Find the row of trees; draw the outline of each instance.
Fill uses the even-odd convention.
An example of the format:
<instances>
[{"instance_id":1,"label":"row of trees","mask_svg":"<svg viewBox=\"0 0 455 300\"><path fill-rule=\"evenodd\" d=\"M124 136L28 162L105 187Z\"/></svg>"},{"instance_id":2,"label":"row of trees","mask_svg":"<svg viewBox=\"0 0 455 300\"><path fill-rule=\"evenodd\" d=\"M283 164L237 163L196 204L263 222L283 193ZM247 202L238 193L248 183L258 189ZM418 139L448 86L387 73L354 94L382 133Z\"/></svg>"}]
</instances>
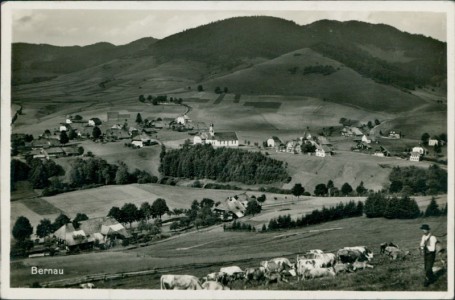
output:
<instances>
[{"instance_id":1,"label":"row of trees","mask_svg":"<svg viewBox=\"0 0 455 300\"><path fill-rule=\"evenodd\" d=\"M419 168L414 166L406 167L394 167L389 176L390 184L389 191L392 193L400 193L406 195L433 195L441 193L447 193L447 171L442 169L437 165L432 165L427 169Z\"/></svg>"},{"instance_id":2,"label":"row of trees","mask_svg":"<svg viewBox=\"0 0 455 300\"><path fill-rule=\"evenodd\" d=\"M250 224L240 222L240 221L235 220L229 225L224 224L223 226L223 230L226 231L239 231L254 232L256 231L255 227Z\"/></svg>"},{"instance_id":3,"label":"row of trees","mask_svg":"<svg viewBox=\"0 0 455 300\"><path fill-rule=\"evenodd\" d=\"M353 187L348 183L344 183L339 190L334 184L332 180L328 180L327 184L321 183L315 186L314 195L317 196L363 196L367 194L368 190L364 186L363 180L361 181L354 191Z\"/></svg>"},{"instance_id":4,"label":"row of trees","mask_svg":"<svg viewBox=\"0 0 455 300\"><path fill-rule=\"evenodd\" d=\"M161 103L168 102L180 104L183 102L183 98L171 97L168 98L167 95L160 95L156 96L148 95L146 98L144 95L140 95L138 99L139 99L140 102L144 103L147 101L153 104L153 105L157 105Z\"/></svg>"},{"instance_id":5,"label":"row of trees","mask_svg":"<svg viewBox=\"0 0 455 300\"><path fill-rule=\"evenodd\" d=\"M190 178L205 178L217 180L222 182L231 181L236 181L248 184L265 183L269 183L285 181L288 177L282 161L269 158L261 153L223 147L215 149L210 145L197 145L191 146L186 144L180 149L165 151L162 157L159 170L166 176Z\"/></svg>"},{"instance_id":6,"label":"row of trees","mask_svg":"<svg viewBox=\"0 0 455 300\"><path fill-rule=\"evenodd\" d=\"M396 196L391 197L381 192L371 193L368 197L365 203L364 211L367 217L372 218L382 217L390 219L411 219L419 217L422 214L415 200L410 198L409 196L398 197Z\"/></svg>"},{"instance_id":7,"label":"row of trees","mask_svg":"<svg viewBox=\"0 0 455 300\"><path fill-rule=\"evenodd\" d=\"M276 230L294 228L306 227L306 226L318 224L330 221L353 217L362 216L363 212L363 203L360 201L356 203L352 200L345 204L341 203L337 205L329 208L323 207L322 210L315 209L310 213L295 220L292 219L290 215L281 215L276 218L271 219L268 224L268 226L264 225L261 231L270 230Z\"/></svg>"},{"instance_id":8,"label":"row of trees","mask_svg":"<svg viewBox=\"0 0 455 300\"><path fill-rule=\"evenodd\" d=\"M131 203L126 203L120 208L116 206L112 207L109 212L108 216L113 218L122 224L129 223L131 228L132 223L136 221L145 221L146 224L150 219L159 218L160 221L163 214L170 211L166 203L165 199L158 198L150 206L150 202L143 202L139 208L135 204Z\"/></svg>"},{"instance_id":9,"label":"row of trees","mask_svg":"<svg viewBox=\"0 0 455 300\"><path fill-rule=\"evenodd\" d=\"M63 168L52 160L43 161L43 160L36 158L30 158L26 162L16 159L12 159L10 164L11 174L11 189L14 190L17 182L27 180L31 183L33 188L38 189L42 189L48 187L51 183L50 178L56 176L62 176L66 173Z\"/></svg>"},{"instance_id":10,"label":"row of trees","mask_svg":"<svg viewBox=\"0 0 455 300\"><path fill-rule=\"evenodd\" d=\"M214 225L221 222L221 219L213 212L212 208L214 207L215 203L212 199L204 198L199 202L196 200L193 201L190 208L182 212L182 213L186 214L178 220L173 222L170 227L171 230L176 230L180 228L187 228L194 225L197 229L201 227ZM223 218L227 220L228 215L224 215Z\"/></svg>"}]
</instances>

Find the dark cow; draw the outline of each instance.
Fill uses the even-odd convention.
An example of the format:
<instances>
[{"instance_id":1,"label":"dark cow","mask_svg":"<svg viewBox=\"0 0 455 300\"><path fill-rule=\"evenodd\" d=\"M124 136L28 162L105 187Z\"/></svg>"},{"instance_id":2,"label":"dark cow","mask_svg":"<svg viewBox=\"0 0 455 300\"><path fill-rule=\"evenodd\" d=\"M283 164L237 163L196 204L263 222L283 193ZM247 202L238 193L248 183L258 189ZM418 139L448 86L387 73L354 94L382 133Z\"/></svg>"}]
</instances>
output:
<instances>
[{"instance_id":1,"label":"dark cow","mask_svg":"<svg viewBox=\"0 0 455 300\"><path fill-rule=\"evenodd\" d=\"M245 282L247 283L256 282L260 282L266 279L266 269L263 267L259 267L255 268L249 268L245 269Z\"/></svg>"},{"instance_id":2,"label":"dark cow","mask_svg":"<svg viewBox=\"0 0 455 300\"><path fill-rule=\"evenodd\" d=\"M356 261L362 262L363 261L367 261L369 260L367 256L365 254L358 250L340 249L337 253L337 261L341 262L342 263L353 263Z\"/></svg>"},{"instance_id":3,"label":"dark cow","mask_svg":"<svg viewBox=\"0 0 455 300\"><path fill-rule=\"evenodd\" d=\"M391 242L384 242L386 243L381 243L380 246L380 254L384 254L385 252L386 247L393 247L399 249L399 247L395 244Z\"/></svg>"},{"instance_id":4,"label":"dark cow","mask_svg":"<svg viewBox=\"0 0 455 300\"><path fill-rule=\"evenodd\" d=\"M197 277L190 275L171 275L162 275L160 279L160 286L162 290L202 290L202 286L201 286Z\"/></svg>"}]
</instances>

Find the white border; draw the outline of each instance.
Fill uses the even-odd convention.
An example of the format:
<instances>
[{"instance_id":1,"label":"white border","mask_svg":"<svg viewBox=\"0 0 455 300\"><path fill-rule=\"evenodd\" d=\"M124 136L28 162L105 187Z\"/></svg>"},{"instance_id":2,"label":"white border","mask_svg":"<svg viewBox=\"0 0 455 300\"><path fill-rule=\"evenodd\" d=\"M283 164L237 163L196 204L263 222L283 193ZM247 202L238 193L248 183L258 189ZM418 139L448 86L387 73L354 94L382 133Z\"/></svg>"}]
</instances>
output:
<instances>
[{"instance_id":1,"label":"white border","mask_svg":"<svg viewBox=\"0 0 455 300\"><path fill-rule=\"evenodd\" d=\"M437 2L423 1L370 1L366 2L338 1L308 1L300 2L294 1L272 2L255 1L223 2L208 1L146 2L91 2L12 2L2 3L1 12L2 37L1 62L2 73L1 80L1 174L1 233L2 239L1 264L1 298L10 299L79 299L83 298L98 299L145 299L149 298L170 299L180 298L195 299L210 299L214 298L231 299L299 299L303 298L324 299L376 299L380 298L407 299L452 299L454 295L454 267L453 263L454 253L454 138L454 89L455 85L454 68L455 53L454 48L454 13L455 3L446 1ZM101 9L124 10L244 10L276 10L349 11L366 11L441 12L447 14L448 96L448 157L449 161L448 218L448 253L452 263L448 267L448 292L355 292L333 291L241 291L217 292L213 291L187 292L148 290L97 290L41 289L9 288L10 281L9 274L10 214L9 175L11 119L10 96L11 89L10 85L12 12L20 9Z\"/></svg>"}]
</instances>

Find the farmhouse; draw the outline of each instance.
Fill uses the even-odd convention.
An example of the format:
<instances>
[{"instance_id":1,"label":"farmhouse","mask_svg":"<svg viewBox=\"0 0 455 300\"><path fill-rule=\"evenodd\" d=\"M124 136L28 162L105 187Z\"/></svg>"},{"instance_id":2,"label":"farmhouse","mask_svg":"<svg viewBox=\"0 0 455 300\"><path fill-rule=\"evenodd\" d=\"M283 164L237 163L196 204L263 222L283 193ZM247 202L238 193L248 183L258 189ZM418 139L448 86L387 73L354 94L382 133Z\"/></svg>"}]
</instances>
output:
<instances>
[{"instance_id":1,"label":"farmhouse","mask_svg":"<svg viewBox=\"0 0 455 300\"><path fill-rule=\"evenodd\" d=\"M239 145L237 136L235 132L215 132L213 123L210 127L208 133L206 132L194 136L193 141L194 144L210 144L215 147L219 146L230 147L238 147Z\"/></svg>"},{"instance_id":2,"label":"farmhouse","mask_svg":"<svg viewBox=\"0 0 455 300\"><path fill-rule=\"evenodd\" d=\"M355 136L362 136L363 134L363 133L359 128L355 127L345 126L341 131L341 135L344 136L348 137Z\"/></svg>"},{"instance_id":3,"label":"farmhouse","mask_svg":"<svg viewBox=\"0 0 455 300\"><path fill-rule=\"evenodd\" d=\"M72 223L64 225L54 232L54 236L61 242L65 244L71 251L76 248L85 249L91 249L96 241L100 244L110 244L110 242L118 238L122 239L131 237L130 235L123 226L114 219L107 217L100 217L79 222L79 228L76 229Z\"/></svg>"},{"instance_id":4,"label":"farmhouse","mask_svg":"<svg viewBox=\"0 0 455 300\"><path fill-rule=\"evenodd\" d=\"M276 136L272 136L272 137L268 139L266 143L267 143L267 147L276 147L280 145L281 144L282 144L281 140L277 137Z\"/></svg>"},{"instance_id":5,"label":"farmhouse","mask_svg":"<svg viewBox=\"0 0 455 300\"><path fill-rule=\"evenodd\" d=\"M88 121L88 125L94 127L94 126L98 126L102 124L101 120L100 119L95 117L96 118L92 118Z\"/></svg>"},{"instance_id":6,"label":"farmhouse","mask_svg":"<svg viewBox=\"0 0 455 300\"><path fill-rule=\"evenodd\" d=\"M361 141L365 143L369 144L373 141L370 139L364 134L362 137Z\"/></svg>"},{"instance_id":7,"label":"farmhouse","mask_svg":"<svg viewBox=\"0 0 455 300\"><path fill-rule=\"evenodd\" d=\"M145 145L150 145L151 141L152 140L150 136L144 133L141 134L134 137L133 138L131 144L136 146L137 147L142 147Z\"/></svg>"},{"instance_id":8,"label":"farmhouse","mask_svg":"<svg viewBox=\"0 0 455 300\"><path fill-rule=\"evenodd\" d=\"M65 155L65 153L62 148L58 147L53 147L55 148L51 148L43 150L43 153L46 157L48 159L52 157L53 157L57 158Z\"/></svg>"},{"instance_id":9,"label":"farmhouse","mask_svg":"<svg viewBox=\"0 0 455 300\"><path fill-rule=\"evenodd\" d=\"M416 161L416 162L420 161L421 156L419 152L411 152L411 154L409 160L412 161Z\"/></svg>"},{"instance_id":10,"label":"farmhouse","mask_svg":"<svg viewBox=\"0 0 455 300\"><path fill-rule=\"evenodd\" d=\"M389 138L398 139L402 138L401 137L401 131L399 134L397 131L393 130L392 129L389 133Z\"/></svg>"},{"instance_id":11,"label":"farmhouse","mask_svg":"<svg viewBox=\"0 0 455 300\"><path fill-rule=\"evenodd\" d=\"M412 152L416 152L420 154L420 155L424 155L428 153L428 151L424 148L420 146L417 146L412 148Z\"/></svg>"},{"instance_id":12,"label":"farmhouse","mask_svg":"<svg viewBox=\"0 0 455 300\"><path fill-rule=\"evenodd\" d=\"M428 146L435 146L439 144L439 141L437 139L429 138L428 142Z\"/></svg>"},{"instance_id":13,"label":"farmhouse","mask_svg":"<svg viewBox=\"0 0 455 300\"><path fill-rule=\"evenodd\" d=\"M68 131L72 129L71 125L68 123L60 123L59 131L61 132L64 131Z\"/></svg>"},{"instance_id":14,"label":"farmhouse","mask_svg":"<svg viewBox=\"0 0 455 300\"><path fill-rule=\"evenodd\" d=\"M319 157L322 157L331 156L332 152L330 148L324 145L316 145L316 150L315 155Z\"/></svg>"},{"instance_id":15,"label":"farmhouse","mask_svg":"<svg viewBox=\"0 0 455 300\"><path fill-rule=\"evenodd\" d=\"M190 122L191 122L190 118L185 114L181 116L180 116L175 119L175 122L178 124L185 125Z\"/></svg>"}]
</instances>

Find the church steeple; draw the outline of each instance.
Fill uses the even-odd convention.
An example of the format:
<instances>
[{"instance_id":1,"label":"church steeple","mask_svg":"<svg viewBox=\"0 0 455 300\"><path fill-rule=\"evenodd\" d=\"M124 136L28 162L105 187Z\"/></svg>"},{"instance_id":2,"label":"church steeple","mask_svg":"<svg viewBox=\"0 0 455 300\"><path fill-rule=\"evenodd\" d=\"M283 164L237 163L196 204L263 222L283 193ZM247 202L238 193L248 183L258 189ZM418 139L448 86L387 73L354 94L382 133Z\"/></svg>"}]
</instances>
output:
<instances>
[{"instance_id":1,"label":"church steeple","mask_svg":"<svg viewBox=\"0 0 455 300\"><path fill-rule=\"evenodd\" d=\"M214 125L212 122L209 128L209 132L212 137L214 136Z\"/></svg>"}]
</instances>

